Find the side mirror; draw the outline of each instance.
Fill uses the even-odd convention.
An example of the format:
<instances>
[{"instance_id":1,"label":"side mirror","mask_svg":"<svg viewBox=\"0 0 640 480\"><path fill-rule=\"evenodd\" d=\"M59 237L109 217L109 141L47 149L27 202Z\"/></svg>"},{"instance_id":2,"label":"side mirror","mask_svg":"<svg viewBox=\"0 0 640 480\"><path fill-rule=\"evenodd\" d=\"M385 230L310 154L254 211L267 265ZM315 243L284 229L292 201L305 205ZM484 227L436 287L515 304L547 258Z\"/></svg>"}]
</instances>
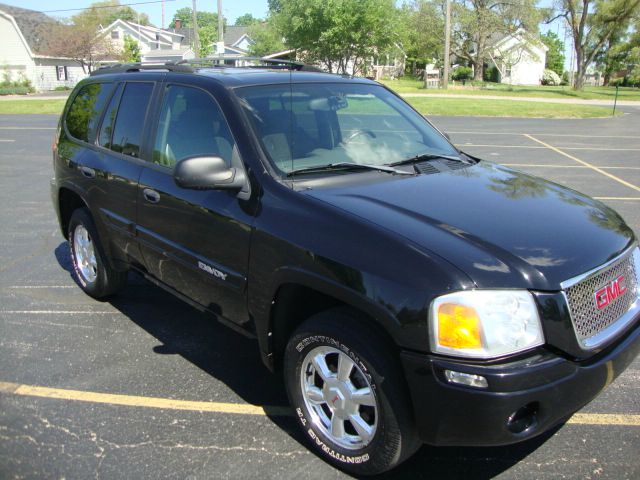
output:
<instances>
[{"instance_id":1,"label":"side mirror","mask_svg":"<svg viewBox=\"0 0 640 480\"><path fill-rule=\"evenodd\" d=\"M195 157L187 158L179 162L176 166L173 174L175 183L181 187L191 189L212 189L241 190L246 185L247 181L246 176L243 169L235 167L229 167L223 159L219 157L208 156L210 157Z\"/></svg>"}]
</instances>

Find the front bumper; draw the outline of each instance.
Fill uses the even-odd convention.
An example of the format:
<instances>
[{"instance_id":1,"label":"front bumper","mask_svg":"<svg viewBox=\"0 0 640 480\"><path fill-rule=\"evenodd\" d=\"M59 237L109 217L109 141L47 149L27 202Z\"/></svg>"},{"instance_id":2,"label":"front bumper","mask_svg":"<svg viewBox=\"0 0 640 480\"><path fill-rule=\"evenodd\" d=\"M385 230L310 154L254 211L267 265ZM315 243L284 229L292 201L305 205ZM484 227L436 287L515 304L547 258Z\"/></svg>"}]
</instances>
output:
<instances>
[{"instance_id":1,"label":"front bumper","mask_svg":"<svg viewBox=\"0 0 640 480\"><path fill-rule=\"evenodd\" d=\"M401 356L412 399L416 424L422 441L431 445L466 446L491 446L515 443L538 435L561 423L593 399L626 369L640 351L640 315L632 330L610 347L593 358L580 362L575 362L546 351L540 351L524 359L491 365L466 362L428 355L403 352ZM488 382L488 388L482 389L452 384L445 379L444 369L484 376ZM530 425L520 432L513 423L509 426L509 419L517 410L531 415Z\"/></svg>"}]
</instances>

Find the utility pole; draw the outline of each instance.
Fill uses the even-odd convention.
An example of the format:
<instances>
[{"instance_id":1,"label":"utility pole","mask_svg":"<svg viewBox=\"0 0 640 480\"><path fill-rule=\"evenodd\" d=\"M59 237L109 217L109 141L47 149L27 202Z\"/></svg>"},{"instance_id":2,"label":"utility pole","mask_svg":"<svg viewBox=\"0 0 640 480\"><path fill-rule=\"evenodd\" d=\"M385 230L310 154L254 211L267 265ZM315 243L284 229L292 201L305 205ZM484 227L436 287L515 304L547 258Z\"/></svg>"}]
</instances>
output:
<instances>
[{"instance_id":1,"label":"utility pole","mask_svg":"<svg viewBox=\"0 0 640 480\"><path fill-rule=\"evenodd\" d=\"M218 27L218 39L217 46L216 51L217 49L218 56L223 57L224 55L224 30L222 10L222 0L217 0Z\"/></svg>"},{"instance_id":2,"label":"utility pole","mask_svg":"<svg viewBox=\"0 0 640 480\"><path fill-rule=\"evenodd\" d=\"M451 23L450 19L451 15L451 5L450 0L446 0L445 30L445 39L444 62L444 66L443 77L441 85L444 90L448 88L449 73L450 63L450 45Z\"/></svg>"},{"instance_id":3,"label":"utility pole","mask_svg":"<svg viewBox=\"0 0 640 480\"><path fill-rule=\"evenodd\" d=\"M197 17L196 4L196 0L192 0L193 7L192 12L193 16L192 21L193 21L194 43L194 53L197 59L200 54L200 43L198 31Z\"/></svg>"}]
</instances>

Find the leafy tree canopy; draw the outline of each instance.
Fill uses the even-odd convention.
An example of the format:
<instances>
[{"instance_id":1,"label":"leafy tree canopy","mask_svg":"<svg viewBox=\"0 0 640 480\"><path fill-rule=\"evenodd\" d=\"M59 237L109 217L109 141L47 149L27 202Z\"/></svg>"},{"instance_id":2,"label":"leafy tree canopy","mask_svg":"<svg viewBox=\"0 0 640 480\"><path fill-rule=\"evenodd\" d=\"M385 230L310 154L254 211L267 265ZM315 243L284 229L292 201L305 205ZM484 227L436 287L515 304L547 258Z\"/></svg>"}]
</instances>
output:
<instances>
[{"instance_id":1,"label":"leafy tree canopy","mask_svg":"<svg viewBox=\"0 0 640 480\"><path fill-rule=\"evenodd\" d=\"M240 26L250 26L254 24L262 22L261 21L261 19L255 17L254 18L252 14L248 13L245 14L240 16L236 19L235 24L235 25Z\"/></svg>"},{"instance_id":2,"label":"leafy tree canopy","mask_svg":"<svg viewBox=\"0 0 640 480\"><path fill-rule=\"evenodd\" d=\"M90 7L71 17L72 23L75 25L87 26L97 30L99 26L106 27L118 19L138 23L142 25L150 25L150 21L147 14L139 13L129 6L125 6L121 5L119 0L105 0L92 3Z\"/></svg>"},{"instance_id":3,"label":"leafy tree canopy","mask_svg":"<svg viewBox=\"0 0 640 480\"><path fill-rule=\"evenodd\" d=\"M550 31L541 35L541 41L547 46L548 50L546 54L545 68L552 70L557 74L561 76L564 70L565 57L564 52L564 43L559 38L556 33Z\"/></svg>"},{"instance_id":4,"label":"leafy tree canopy","mask_svg":"<svg viewBox=\"0 0 640 480\"><path fill-rule=\"evenodd\" d=\"M214 12L201 11L197 11L197 21L199 30L204 27L214 27L217 33L218 18L218 14ZM183 28L192 28L193 18L193 10L188 7L184 7L177 10L168 28L175 28L175 19L181 19ZM223 22L226 27L226 20L223 16Z\"/></svg>"}]
</instances>

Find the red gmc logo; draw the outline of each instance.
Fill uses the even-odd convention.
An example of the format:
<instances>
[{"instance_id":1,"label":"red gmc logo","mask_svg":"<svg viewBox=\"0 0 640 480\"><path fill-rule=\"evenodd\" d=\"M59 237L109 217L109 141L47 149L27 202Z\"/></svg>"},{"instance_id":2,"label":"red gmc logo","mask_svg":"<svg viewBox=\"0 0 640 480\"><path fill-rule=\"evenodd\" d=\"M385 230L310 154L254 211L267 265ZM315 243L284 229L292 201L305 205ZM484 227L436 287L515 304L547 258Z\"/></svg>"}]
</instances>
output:
<instances>
[{"instance_id":1,"label":"red gmc logo","mask_svg":"<svg viewBox=\"0 0 640 480\"><path fill-rule=\"evenodd\" d=\"M627 289L623 284L626 276L622 275L594 293L595 297L596 307L599 309L603 309L616 299L625 293Z\"/></svg>"}]
</instances>

